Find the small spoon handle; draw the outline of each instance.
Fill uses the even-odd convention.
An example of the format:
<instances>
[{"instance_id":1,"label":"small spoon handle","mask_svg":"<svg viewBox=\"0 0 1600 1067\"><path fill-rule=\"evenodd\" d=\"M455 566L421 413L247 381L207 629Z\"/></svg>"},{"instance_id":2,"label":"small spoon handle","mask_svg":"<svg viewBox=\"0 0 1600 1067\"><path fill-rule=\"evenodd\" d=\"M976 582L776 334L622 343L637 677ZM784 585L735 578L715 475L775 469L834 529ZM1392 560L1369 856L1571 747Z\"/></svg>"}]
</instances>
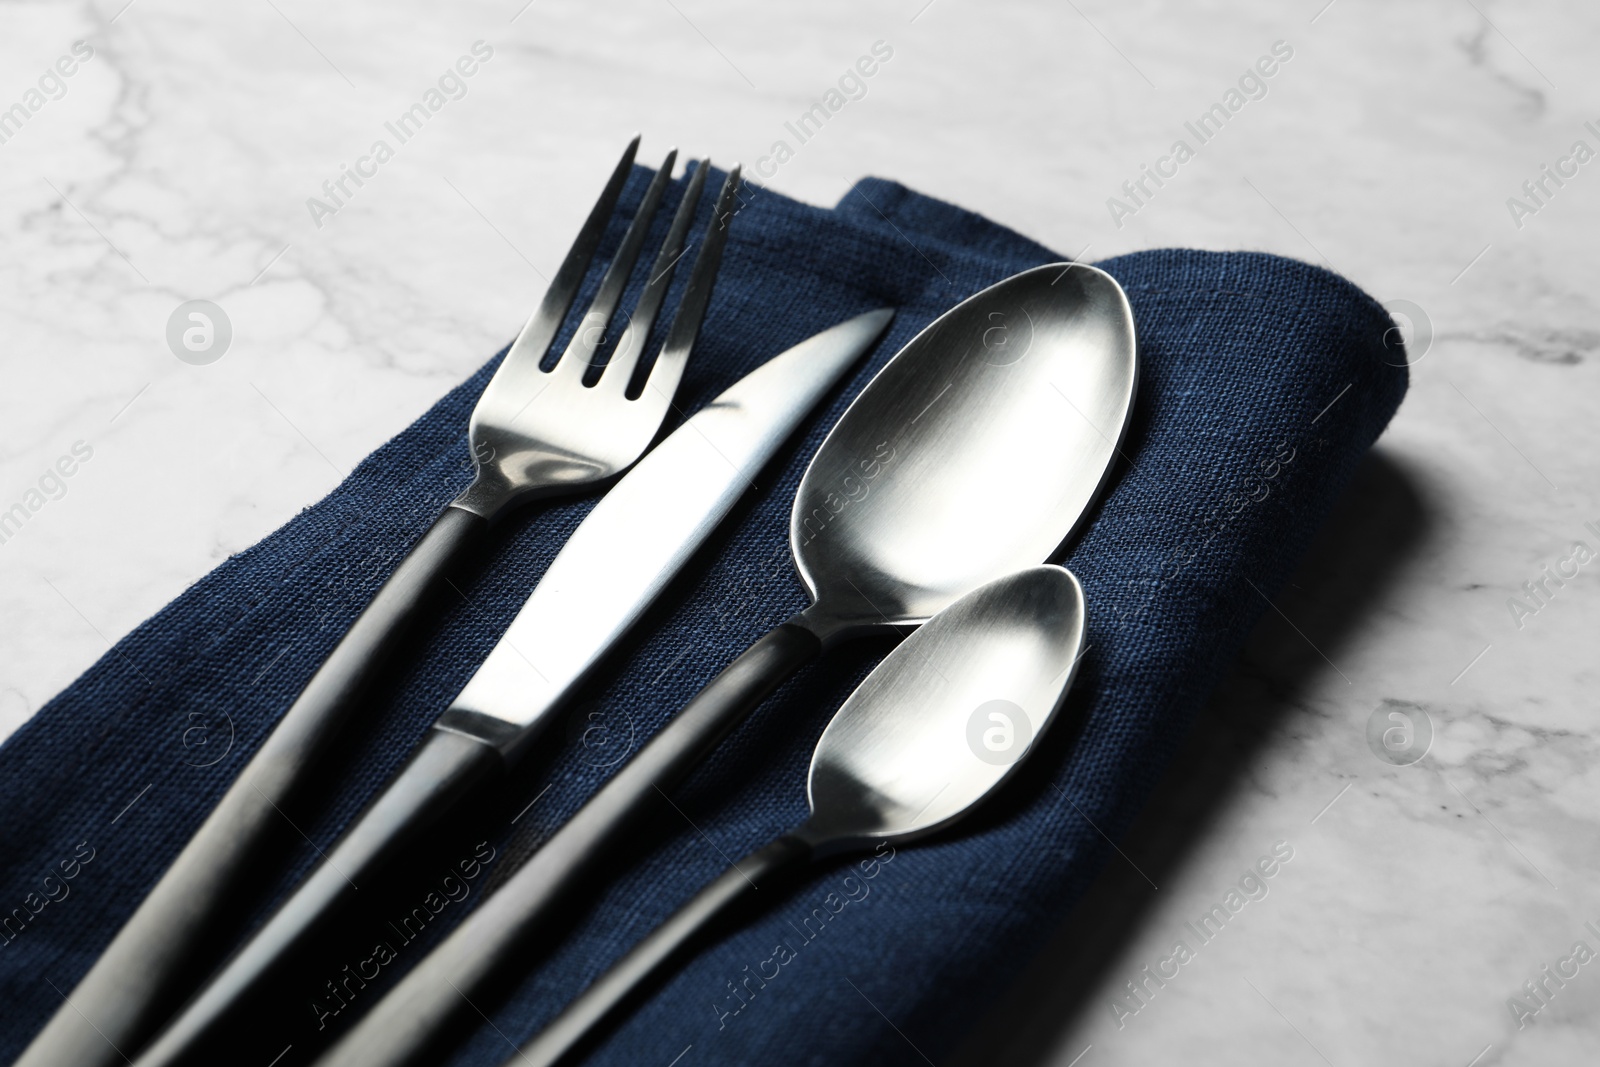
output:
<instances>
[{"instance_id":1,"label":"small spoon handle","mask_svg":"<svg viewBox=\"0 0 1600 1067\"><path fill-rule=\"evenodd\" d=\"M680 959L682 952L734 904L774 883L782 873L803 866L812 856L811 846L793 835L785 835L743 858L708 885L590 985L531 1042L507 1059L502 1067L553 1067L652 980Z\"/></svg>"}]
</instances>

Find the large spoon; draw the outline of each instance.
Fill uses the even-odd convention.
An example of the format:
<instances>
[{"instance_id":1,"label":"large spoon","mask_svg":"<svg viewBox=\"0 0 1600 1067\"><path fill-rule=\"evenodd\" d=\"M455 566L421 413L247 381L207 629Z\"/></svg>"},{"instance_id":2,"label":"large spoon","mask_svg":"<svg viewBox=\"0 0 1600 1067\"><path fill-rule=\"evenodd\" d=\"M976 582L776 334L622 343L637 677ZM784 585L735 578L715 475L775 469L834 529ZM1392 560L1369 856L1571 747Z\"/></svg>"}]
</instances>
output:
<instances>
[{"instance_id":1,"label":"large spoon","mask_svg":"<svg viewBox=\"0 0 1600 1067\"><path fill-rule=\"evenodd\" d=\"M1002 575L1049 559L1079 527L1108 475L1131 410L1137 375L1134 323L1126 296L1112 276L1087 265L1059 263L1024 271L967 298L921 331L874 377L827 436L802 479L791 514L790 549L814 604L764 636L720 673L516 872L402 980L319 1061L320 1067L386 1067L415 1061L487 980L514 960L526 964L525 942L585 880L615 842L784 680L823 649L851 636L917 626L964 594Z\"/></svg>"},{"instance_id":2,"label":"large spoon","mask_svg":"<svg viewBox=\"0 0 1600 1067\"><path fill-rule=\"evenodd\" d=\"M886 657L836 713L815 748L806 787L811 815L802 825L735 863L595 981L531 1042L506 1061L503 1067L553 1067L657 975L662 974L725 913L753 892L817 858L911 840L950 826L1007 778L1051 720L1069 686L1084 634L1084 605L1078 581L1064 568L1040 565L988 583L944 609Z\"/></svg>"}]
</instances>

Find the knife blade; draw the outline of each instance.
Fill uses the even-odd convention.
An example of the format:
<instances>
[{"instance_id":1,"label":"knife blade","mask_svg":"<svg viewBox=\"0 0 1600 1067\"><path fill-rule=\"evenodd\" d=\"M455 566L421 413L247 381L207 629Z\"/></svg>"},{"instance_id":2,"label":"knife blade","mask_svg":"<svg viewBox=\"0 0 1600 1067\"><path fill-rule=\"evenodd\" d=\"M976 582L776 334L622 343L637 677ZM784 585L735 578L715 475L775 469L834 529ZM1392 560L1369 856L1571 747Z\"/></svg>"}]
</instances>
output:
<instances>
[{"instance_id":1,"label":"knife blade","mask_svg":"<svg viewBox=\"0 0 1600 1067\"><path fill-rule=\"evenodd\" d=\"M599 659L636 620L729 511L795 425L843 370L882 333L893 313L881 309L851 319L813 337L756 369L713 401L646 456L598 504L565 544L503 637L436 725L497 743L510 754L521 750Z\"/></svg>"},{"instance_id":2,"label":"knife blade","mask_svg":"<svg viewBox=\"0 0 1600 1067\"><path fill-rule=\"evenodd\" d=\"M292 894L138 1058L134 1067L166 1067L199 1062L207 1042L286 960L345 909L360 882L399 857L411 841L477 788L513 765L592 669L633 625L729 512L757 474L818 402L880 337L894 313L881 308L842 322L770 359L726 390L645 455L598 503L570 537L494 649L429 731L395 779L374 799Z\"/></svg>"}]
</instances>

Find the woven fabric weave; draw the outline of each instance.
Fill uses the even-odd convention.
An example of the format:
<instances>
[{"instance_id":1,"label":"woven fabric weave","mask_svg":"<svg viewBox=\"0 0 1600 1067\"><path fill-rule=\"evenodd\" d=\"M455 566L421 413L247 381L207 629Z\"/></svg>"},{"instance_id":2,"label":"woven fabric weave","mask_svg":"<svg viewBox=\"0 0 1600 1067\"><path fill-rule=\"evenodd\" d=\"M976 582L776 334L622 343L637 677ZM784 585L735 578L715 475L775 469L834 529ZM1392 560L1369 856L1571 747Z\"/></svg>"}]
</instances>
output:
<instances>
[{"instance_id":1,"label":"woven fabric weave","mask_svg":"<svg viewBox=\"0 0 1600 1067\"><path fill-rule=\"evenodd\" d=\"M1161 249L1099 263L1126 288L1137 322L1142 375L1133 423L1105 498L1064 559L1086 590L1089 647L1062 720L1000 795L956 831L892 853L824 865L704 948L590 1052L593 1064L666 1063L692 1045L682 1064L918 1064L949 1051L1075 902L1111 852L1104 837L1127 827L1202 704L1403 396L1407 378L1391 320L1378 304L1344 279L1308 264L1263 254ZM255 546L230 558L119 643L0 748L0 1061L16 1057L150 888L384 578L470 476L466 421L495 360L363 462L336 490ZM865 179L829 210L751 187L733 224L721 277L671 425L773 354L846 317L887 304L899 310L890 334L806 424L497 801L483 833L429 844L441 859L493 856L413 945L391 923L427 885L403 886L350 922L342 942L288 983L250 1033L262 1063L292 1043L280 1067L306 1062L591 794L616 765L758 635L807 603L786 552L788 506L809 457L859 388L914 333L962 298L1019 270L1063 257L990 221L885 180ZM449 1055L453 1065L495 1066L595 976L728 863L803 819L805 767L823 724L889 645L875 639L842 647L786 684L665 805L636 861L583 901L545 961L480 1006ZM279 875L241 896L237 936L287 891L395 769L493 645L593 498L531 506L502 522L431 625L409 642L318 777ZM363 960L386 938L397 956L371 983L330 987L333 962ZM623 196L636 206L651 172L638 167ZM601 260L621 241L620 218L603 241ZM599 283L595 264L578 307Z\"/></svg>"}]
</instances>

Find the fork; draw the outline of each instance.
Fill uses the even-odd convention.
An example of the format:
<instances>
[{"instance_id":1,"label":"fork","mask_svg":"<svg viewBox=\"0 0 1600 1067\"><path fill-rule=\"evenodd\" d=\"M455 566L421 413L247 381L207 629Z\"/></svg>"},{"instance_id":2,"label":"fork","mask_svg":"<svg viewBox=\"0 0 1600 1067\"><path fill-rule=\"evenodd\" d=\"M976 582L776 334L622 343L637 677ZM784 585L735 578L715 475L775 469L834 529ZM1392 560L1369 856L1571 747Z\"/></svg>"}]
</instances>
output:
<instances>
[{"instance_id":1,"label":"fork","mask_svg":"<svg viewBox=\"0 0 1600 1067\"><path fill-rule=\"evenodd\" d=\"M522 502L583 490L618 474L637 460L658 434L702 323L720 261L740 172L735 167L722 186L681 300L659 354L640 385L641 357L669 287L709 171L708 160L696 166L626 328L595 381L594 366L670 179L677 152L671 150L648 187L583 319L552 370L540 369L582 283L632 168L639 136L628 146L539 305L511 346L470 417L468 432L476 476L419 540L335 647L229 790L94 965L17 1062L15 1067L111 1067L125 1062L172 1012L214 959L218 923L239 893L283 810L402 634L420 617L448 567L475 547L492 521ZM441 782L460 777L459 768L440 767Z\"/></svg>"}]
</instances>

